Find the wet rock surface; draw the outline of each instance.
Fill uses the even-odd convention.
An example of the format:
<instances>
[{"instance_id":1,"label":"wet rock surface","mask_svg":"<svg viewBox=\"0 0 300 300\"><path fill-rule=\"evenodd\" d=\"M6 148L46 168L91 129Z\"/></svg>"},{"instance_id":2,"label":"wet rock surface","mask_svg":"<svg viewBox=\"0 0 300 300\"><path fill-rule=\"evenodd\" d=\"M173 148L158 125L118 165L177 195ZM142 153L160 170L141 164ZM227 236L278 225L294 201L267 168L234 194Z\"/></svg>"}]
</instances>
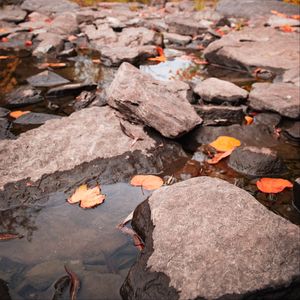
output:
<instances>
[{"instance_id":1,"label":"wet rock surface","mask_svg":"<svg viewBox=\"0 0 300 300\"><path fill-rule=\"evenodd\" d=\"M17 6L4 6L2 10L1 8L0 15L0 21L19 22L23 21L25 18L27 14L27 12L21 9Z\"/></svg>"},{"instance_id":2,"label":"wet rock surface","mask_svg":"<svg viewBox=\"0 0 300 300\"><path fill-rule=\"evenodd\" d=\"M207 177L199 177L182 182L153 193L148 200L142 203L137 209L134 216L133 226L146 241L146 247L136 264L132 268L121 290L124 299L154 299L152 295L164 296L164 299L218 299L222 297L229 299L242 299L246 296L259 298L267 295L276 299L280 299L281 293L289 295L289 299L294 299L299 291L299 270L297 266L299 251L299 228L280 217L269 211L260 204L247 192L221 180ZM269 256L275 246L278 251Z\"/></svg>"},{"instance_id":3,"label":"wet rock surface","mask_svg":"<svg viewBox=\"0 0 300 300\"><path fill-rule=\"evenodd\" d=\"M124 116L130 120L140 122L157 130L164 136L173 138L188 132L202 121L186 98L182 96L182 92L185 92L189 87L183 83L175 82L166 83L155 80L150 76L140 71L133 66L127 63L123 63L119 69L117 74L108 91L108 104L119 110Z\"/></svg>"},{"instance_id":4,"label":"wet rock surface","mask_svg":"<svg viewBox=\"0 0 300 300\"><path fill-rule=\"evenodd\" d=\"M251 107L256 110L268 110L277 112L283 116L293 118L297 118L300 116L299 105L300 94L299 87L291 84L285 83L272 83L274 84L266 83L255 83L252 87L249 97L249 102Z\"/></svg>"},{"instance_id":5,"label":"wet rock surface","mask_svg":"<svg viewBox=\"0 0 300 300\"><path fill-rule=\"evenodd\" d=\"M29 125L39 125L43 124L47 121L50 120L62 118L60 116L42 113L34 113L30 112L18 118L14 121L14 124Z\"/></svg>"},{"instance_id":6,"label":"wet rock surface","mask_svg":"<svg viewBox=\"0 0 300 300\"><path fill-rule=\"evenodd\" d=\"M282 175L286 169L284 165L282 160L277 156L277 153L267 148L261 148L251 146L241 147L236 148L230 157L228 165L232 168L238 172L248 175L253 176L275 176Z\"/></svg>"},{"instance_id":7,"label":"wet rock surface","mask_svg":"<svg viewBox=\"0 0 300 300\"><path fill-rule=\"evenodd\" d=\"M32 86L37 87L51 87L68 83L70 81L57 74L53 72L49 71L45 71L30 77L27 80Z\"/></svg>"}]
</instances>

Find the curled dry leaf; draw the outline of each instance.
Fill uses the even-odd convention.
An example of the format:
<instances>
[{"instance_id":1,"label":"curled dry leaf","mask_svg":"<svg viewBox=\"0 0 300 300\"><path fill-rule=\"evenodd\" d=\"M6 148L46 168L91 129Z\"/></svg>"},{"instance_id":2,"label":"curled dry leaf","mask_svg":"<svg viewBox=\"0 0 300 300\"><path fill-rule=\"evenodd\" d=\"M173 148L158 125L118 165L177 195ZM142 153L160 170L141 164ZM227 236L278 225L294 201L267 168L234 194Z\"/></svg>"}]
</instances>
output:
<instances>
[{"instance_id":1,"label":"curled dry leaf","mask_svg":"<svg viewBox=\"0 0 300 300\"><path fill-rule=\"evenodd\" d=\"M14 111L9 114L10 116L11 117L15 119L16 119L22 116L23 115L28 114L26 113L30 113L30 111Z\"/></svg>"},{"instance_id":2,"label":"curled dry leaf","mask_svg":"<svg viewBox=\"0 0 300 300\"><path fill-rule=\"evenodd\" d=\"M101 191L99 186L89 189L88 190L87 185L84 184L77 188L73 195L68 199L68 203L72 204L80 202L80 207L83 208L92 208L97 206L103 203L105 199L105 195L101 194Z\"/></svg>"},{"instance_id":3,"label":"curled dry leaf","mask_svg":"<svg viewBox=\"0 0 300 300\"><path fill-rule=\"evenodd\" d=\"M232 137L226 136L219 136L216 140L209 144L211 146L217 150L217 151L224 152L234 149L235 147L239 147L241 144L241 142L239 140Z\"/></svg>"},{"instance_id":4,"label":"curled dry leaf","mask_svg":"<svg viewBox=\"0 0 300 300\"><path fill-rule=\"evenodd\" d=\"M215 156L208 160L206 161L210 164L216 164L221 160L231 155L231 154L235 148L232 148L232 149L225 152L221 152L214 155Z\"/></svg>"},{"instance_id":5,"label":"curled dry leaf","mask_svg":"<svg viewBox=\"0 0 300 300\"><path fill-rule=\"evenodd\" d=\"M261 178L256 182L257 188L261 191L265 193L277 193L281 192L286 188L292 188L293 186L293 184L289 181L284 179L278 178Z\"/></svg>"},{"instance_id":6,"label":"curled dry leaf","mask_svg":"<svg viewBox=\"0 0 300 300\"><path fill-rule=\"evenodd\" d=\"M249 116L245 116L245 124L247 125L251 125L253 122L253 117Z\"/></svg>"},{"instance_id":7,"label":"curled dry leaf","mask_svg":"<svg viewBox=\"0 0 300 300\"><path fill-rule=\"evenodd\" d=\"M158 46L156 49L159 56L157 56L153 58L148 58L149 61L166 62L166 58L164 54L164 52L162 48Z\"/></svg>"},{"instance_id":8,"label":"curled dry leaf","mask_svg":"<svg viewBox=\"0 0 300 300\"><path fill-rule=\"evenodd\" d=\"M70 300L76 300L77 298L77 294L80 287L80 282L79 278L75 272L74 272L65 265L64 267L69 277L71 282L70 291Z\"/></svg>"},{"instance_id":9,"label":"curled dry leaf","mask_svg":"<svg viewBox=\"0 0 300 300\"><path fill-rule=\"evenodd\" d=\"M134 186L140 186L147 190L154 190L160 188L163 184L163 179L160 178L160 177L153 175L135 175L131 180L130 184Z\"/></svg>"}]
</instances>

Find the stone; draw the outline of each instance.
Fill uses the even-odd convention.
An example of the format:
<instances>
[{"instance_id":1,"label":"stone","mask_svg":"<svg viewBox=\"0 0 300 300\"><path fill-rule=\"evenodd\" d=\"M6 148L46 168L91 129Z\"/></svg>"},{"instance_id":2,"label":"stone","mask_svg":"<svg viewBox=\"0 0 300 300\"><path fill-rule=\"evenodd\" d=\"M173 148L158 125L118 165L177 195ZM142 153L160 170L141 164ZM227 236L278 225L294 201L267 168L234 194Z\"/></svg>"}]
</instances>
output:
<instances>
[{"instance_id":1,"label":"stone","mask_svg":"<svg viewBox=\"0 0 300 300\"><path fill-rule=\"evenodd\" d=\"M38 56L42 56L48 53L53 50L58 52L58 51L62 50L64 41L62 36L58 34L47 32L46 32L44 33L39 34L37 39L42 41L38 44L38 46L33 50L33 55Z\"/></svg>"},{"instance_id":2,"label":"stone","mask_svg":"<svg viewBox=\"0 0 300 300\"><path fill-rule=\"evenodd\" d=\"M299 104L300 94L299 87L289 83L256 83L252 85L252 89L249 95L249 104L253 109L261 111L267 110L276 112L283 116L291 118L298 118L300 115Z\"/></svg>"},{"instance_id":3,"label":"stone","mask_svg":"<svg viewBox=\"0 0 300 300\"><path fill-rule=\"evenodd\" d=\"M51 23L48 31L57 34L66 36L71 35L77 32L78 31L78 27L75 13L68 12L64 12L55 17Z\"/></svg>"},{"instance_id":4,"label":"stone","mask_svg":"<svg viewBox=\"0 0 300 300\"><path fill-rule=\"evenodd\" d=\"M4 100L4 105L7 107L11 108L15 108L29 105L37 103L43 101L43 98L40 91L29 85L24 85L26 86L21 86L9 93L5 95Z\"/></svg>"},{"instance_id":5,"label":"stone","mask_svg":"<svg viewBox=\"0 0 300 300\"><path fill-rule=\"evenodd\" d=\"M88 106L89 106L89 104L96 100L97 97L95 93L87 91L83 91L75 98L75 102L73 106L75 111L82 109Z\"/></svg>"},{"instance_id":6,"label":"stone","mask_svg":"<svg viewBox=\"0 0 300 300\"><path fill-rule=\"evenodd\" d=\"M86 25L85 27L81 29L83 33L85 33L90 40L100 40L103 44L115 42L117 41L118 37L116 33L117 32L114 32L112 28L106 24L102 25L97 27L97 28L93 25Z\"/></svg>"},{"instance_id":7,"label":"stone","mask_svg":"<svg viewBox=\"0 0 300 300\"><path fill-rule=\"evenodd\" d=\"M171 44L176 44L184 46L184 45L188 44L192 40L191 36L187 36L181 35L174 33L170 33L166 32L162 35L164 36L164 40Z\"/></svg>"},{"instance_id":8,"label":"stone","mask_svg":"<svg viewBox=\"0 0 300 300\"><path fill-rule=\"evenodd\" d=\"M27 82L31 84L32 86L37 87L53 87L59 85L65 84L70 82L70 81L55 73L47 70L27 78Z\"/></svg>"},{"instance_id":9,"label":"stone","mask_svg":"<svg viewBox=\"0 0 300 300\"><path fill-rule=\"evenodd\" d=\"M33 34L30 32L14 31L16 32L13 32L7 36L8 40L8 42L0 42L0 49L3 49L7 51L12 51L18 49L18 50L22 50L29 51L31 48L31 46L26 45L27 40L28 41L32 41L33 37Z\"/></svg>"},{"instance_id":10,"label":"stone","mask_svg":"<svg viewBox=\"0 0 300 300\"><path fill-rule=\"evenodd\" d=\"M300 228L272 212L262 205L252 196L247 192L225 181L215 178L201 176L162 188L155 192L135 210L132 225L134 229L145 241L145 248L130 271L121 289L122 299L163 299L167 300L176 299L244 299L248 297L255 299L297 299L300 290L299 283L300 272L298 266L300 251Z\"/></svg>"},{"instance_id":11,"label":"stone","mask_svg":"<svg viewBox=\"0 0 300 300\"><path fill-rule=\"evenodd\" d=\"M23 125L39 125L43 124L47 121L50 120L57 119L61 118L61 116L48 114L44 113L40 113L30 112L18 118L13 122L14 124Z\"/></svg>"},{"instance_id":12,"label":"stone","mask_svg":"<svg viewBox=\"0 0 300 300\"><path fill-rule=\"evenodd\" d=\"M0 21L16 22L20 22L24 20L26 18L27 14L27 12L19 8L21 7L17 6L5 6L0 9Z\"/></svg>"},{"instance_id":13,"label":"stone","mask_svg":"<svg viewBox=\"0 0 300 300\"><path fill-rule=\"evenodd\" d=\"M265 28L246 28L240 31L232 32L224 36L220 39L210 44L204 51L204 56L209 62L236 68L240 68L248 70L250 72L257 67L268 69L279 72L293 68L300 63L299 55L297 50L298 44L298 33L289 33L287 34L269 27Z\"/></svg>"},{"instance_id":14,"label":"stone","mask_svg":"<svg viewBox=\"0 0 300 300\"><path fill-rule=\"evenodd\" d=\"M299 87L300 87L300 71L298 67L298 66L295 67L290 69L284 72L283 76L282 77L282 81L286 83L292 83Z\"/></svg>"},{"instance_id":15,"label":"stone","mask_svg":"<svg viewBox=\"0 0 300 300\"><path fill-rule=\"evenodd\" d=\"M30 12L35 11L43 13L50 15L52 13L59 13L72 11L77 10L79 6L75 3L67 0L50 0L52 1L44 0L26 0L22 3L21 7L23 10L32 11Z\"/></svg>"},{"instance_id":16,"label":"stone","mask_svg":"<svg viewBox=\"0 0 300 300\"><path fill-rule=\"evenodd\" d=\"M299 14L299 10L298 10L297 6L285 3L275 0L262 1L258 0L246 0L242 1L236 0L220 0L217 5L216 10L219 13L225 16L232 17L251 18L254 16L258 16L271 15L271 11L274 10L278 11L278 12L290 15Z\"/></svg>"},{"instance_id":17,"label":"stone","mask_svg":"<svg viewBox=\"0 0 300 300\"><path fill-rule=\"evenodd\" d=\"M284 130L284 133L289 139L298 143L300 143L300 121L296 121L289 127Z\"/></svg>"},{"instance_id":18,"label":"stone","mask_svg":"<svg viewBox=\"0 0 300 300\"><path fill-rule=\"evenodd\" d=\"M239 147L233 151L230 156L228 165L237 172L251 176L264 177L268 177L277 176L281 174L287 170L282 160L278 157L276 152L268 148L262 147L262 148L251 146L246 146L244 147Z\"/></svg>"},{"instance_id":19,"label":"stone","mask_svg":"<svg viewBox=\"0 0 300 300\"><path fill-rule=\"evenodd\" d=\"M288 26L299 26L300 24L299 20L296 20L291 18L278 16L277 15L274 15L270 16L266 24L272 27L278 27L287 25Z\"/></svg>"},{"instance_id":20,"label":"stone","mask_svg":"<svg viewBox=\"0 0 300 300\"><path fill-rule=\"evenodd\" d=\"M8 283L1 279L0 280L0 293L2 300L11 300L11 298L9 292Z\"/></svg>"},{"instance_id":21,"label":"stone","mask_svg":"<svg viewBox=\"0 0 300 300\"><path fill-rule=\"evenodd\" d=\"M1 107L0 108L0 118L7 116L10 112L11 111L5 108Z\"/></svg>"},{"instance_id":22,"label":"stone","mask_svg":"<svg viewBox=\"0 0 300 300\"><path fill-rule=\"evenodd\" d=\"M0 142L1 155L0 164L0 193L2 188L10 182L16 182L28 178L33 181L39 180L43 175L48 174L48 178L52 173L70 170L80 165L97 159L104 165L108 163L113 164L114 159L126 153L127 158L122 157L123 164L134 155L141 167L144 163L143 158L139 159L139 153L141 153L141 157L147 156L147 163L153 167L167 161L167 156L161 157L162 149L166 154L170 149L174 149L173 155L175 158L177 154L184 155L179 146L168 144L162 141L160 137L154 138L149 136L143 140L139 141L132 145L132 139L123 133L119 124L119 119L114 115L114 111L108 107L91 107L74 113L68 117L49 121L40 127L26 132L19 136L17 140ZM115 179L113 174L109 173L109 179L111 183L114 180L119 181L121 177L120 172L116 172L117 177ZM4 194L0 194L0 206L8 202L3 201ZM134 170L128 166L124 173ZM163 143L164 146L157 148L158 143ZM150 158L155 154L155 162ZM103 166L101 173L105 176ZM5 195L11 195L8 191ZM81 174L85 172L79 170ZM52 179L54 183L58 181Z\"/></svg>"},{"instance_id":23,"label":"stone","mask_svg":"<svg viewBox=\"0 0 300 300\"><path fill-rule=\"evenodd\" d=\"M203 101L219 104L225 102L233 103L238 103L246 100L248 96L248 92L232 83L222 80L215 78L210 78L198 83L194 88L194 92L200 96Z\"/></svg>"},{"instance_id":24,"label":"stone","mask_svg":"<svg viewBox=\"0 0 300 300\"><path fill-rule=\"evenodd\" d=\"M96 89L97 85L94 83L71 83L69 84L63 85L49 89L46 95L49 97L53 97L68 95L78 95L82 90L88 91Z\"/></svg>"},{"instance_id":25,"label":"stone","mask_svg":"<svg viewBox=\"0 0 300 300\"><path fill-rule=\"evenodd\" d=\"M260 113L254 116L254 123L258 124L262 124L267 126L271 129L269 130L274 130L279 124L281 120L282 119L280 115L275 113Z\"/></svg>"},{"instance_id":26,"label":"stone","mask_svg":"<svg viewBox=\"0 0 300 300\"><path fill-rule=\"evenodd\" d=\"M8 120L4 118L0 118L0 140L11 138L14 136L9 132L9 130L10 124Z\"/></svg>"},{"instance_id":27,"label":"stone","mask_svg":"<svg viewBox=\"0 0 300 300\"><path fill-rule=\"evenodd\" d=\"M182 90L186 91L190 87L186 84L178 81L164 82L156 80L150 75L142 72L133 66L127 63L123 63L120 67L113 81L108 90L108 104L120 111L123 116L129 120L140 122L159 131L164 137L175 138L189 131L202 122L202 119L198 116L186 97L182 97Z\"/></svg>"},{"instance_id":28,"label":"stone","mask_svg":"<svg viewBox=\"0 0 300 300\"><path fill-rule=\"evenodd\" d=\"M203 119L203 125L224 125L241 124L244 120L244 115L243 108L241 107L230 106L220 105L194 105L194 107L199 116Z\"/></svg>"}]
</instances>

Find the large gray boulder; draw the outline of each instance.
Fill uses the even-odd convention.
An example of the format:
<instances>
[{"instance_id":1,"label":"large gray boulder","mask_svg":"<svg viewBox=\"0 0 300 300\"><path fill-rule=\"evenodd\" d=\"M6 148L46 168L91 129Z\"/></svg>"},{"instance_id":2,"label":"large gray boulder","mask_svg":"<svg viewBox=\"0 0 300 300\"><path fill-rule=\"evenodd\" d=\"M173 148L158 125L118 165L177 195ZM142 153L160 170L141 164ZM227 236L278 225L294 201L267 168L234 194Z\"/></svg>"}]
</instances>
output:
<instances>
[{"instance_id":1,"label":"large gray boulder","mask_svg":"<svg viewBox=\"0 0 300 300\"><path fill-rule=\"evenodd\" d=\"M145 248L138 260L131 269L121 291L123 299L149 300L160 299L168 300L217 299L296 299L300 291L300 272L299 268L300 246L300 228L270 211L262 205L247 192L222 180L208 177L198 177L155 191L150 198L137 207L134 214L133 227L145 240Z\"/></svg>"},{"instance_id":2,"label":"large gray boulder","mask_svg":"<svg viewBox=\"0 0 300 300\"><path fill-rule=\"evenodd\" d=\"M252 87L249 97L249 103L252 108L259 111L264 110L268 110L276 112L283 116L294 118L298 118L300 115L300 92L299 87L290 83L255 83Z\"/></svg>"},{"instance_id":3,"label":"large gray boulder","mask_svg":"<svg viewBox=\"0 0 300 300\"><path fill-rule=\"evenodd\" d=\"M210 62L232 67L237 68L241 68L253 71L254 68L259 67L280 71L291 69L300 64L299 54L298 49L299 37L298 33L287 33L271 28L247 28L243 30L230 33L218 40L210 44L204 51L205 58Z\"/></svg>"},{"instance_id":4,"label":"large gray boulder","mask_svg":"<svg viewBox=\"0 0 300 300\"><path fill-rule=\"evenodd\" d=\"M156 80L150 75L142 72L133 66L127 63L123 63L120 67L114 79L107 92L108 98L108 104L121 112L125 118L133 121L140 122L159 131L164 137L174 138L188 132L203 121L197 114L194 109L188 101L187 97L189 86L183 82L177 81L164 82Z\"/></svg>"}]
</instances>

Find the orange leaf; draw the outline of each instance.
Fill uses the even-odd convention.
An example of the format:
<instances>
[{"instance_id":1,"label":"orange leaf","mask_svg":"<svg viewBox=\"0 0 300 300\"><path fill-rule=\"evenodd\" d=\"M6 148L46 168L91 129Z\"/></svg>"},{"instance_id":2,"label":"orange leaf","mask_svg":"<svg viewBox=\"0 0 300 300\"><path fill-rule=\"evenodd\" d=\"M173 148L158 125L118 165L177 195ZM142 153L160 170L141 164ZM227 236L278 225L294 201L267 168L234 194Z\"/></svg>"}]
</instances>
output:
<instances>
[{"instance_id":1,"label":"orange leaf","mask_svg":"<svg viewBox=\"0 0 300 300\"><path fill-rule=\"evenodd\" d=\"M284 32L288 32L286 33L290 32L294 32L295 30L295 28L294 28L289 25L282 25L284 26L280 26L279 29Z\"/></svg>"},{"instance_id":2,"label":"orange leaf","mask_svg":"<svg viewBox=\"0 0 300 300\"><path fill-rule=\"evenodd\" d=\"M38 65L39 70L40 69L44 69L50 67L54 68L58 68L65 67L66 65L66 63L60 62L55 62L53 63L43 63Z\"/></svg>"},{"instance_id":3,"label":"orange leaf","mask_svg":"<svg viewBox=\"0 0 300 300\"><path fill-rule=\"evenodd\" d=\"M300 15L292 15L291 18L296 20L300 20Z\"/></svg>"},{"instance_id":4,"label":"orange leaf","mask_svg":"<svg viewBox=\"0 0 300 300\"><path fill-rule=\"evenodd\" d=\"M253 117L249 116L245 116L246 125L251 125L253 122Z\"/></svg>"},{"instance_id":5,"label":"orange leaf","mask_svg":"<svg viewBox=\"0 0 300 300\"><path fill-rule=\"evenodd\" d=\"M275 10L271 10L271 13L277 15L278 17L287 18L289 17L285 14L283 13L281 13Z\"/></svg>"},{"instance_id":6,"label":"orange leaf","mask_svg":"<svg viewBox=\"0 0 300 300\"><path fill-rule=\"evenodd\" d=\"M68 199L69 204L73 204L79 202L80 202L80 207L85 208L92 208L99 205L103 203L105 199L105 195L101 194L100 188L99 186L93 187L95 188L89 189L86 187L88 186L84 184L77 188L73 195Z\"/></svg>"},{"instance_id":7,"label":"orange leaf","mask_svg":"<svg viewBox=\"0 0 300 300\"><path fill-rule=\"evenodd\" d=\"M8 115L11 115L9 116L16 119L22 116L23 115L28 114L26 113L30 113L30 111L14 111L12 112Z\"/></svg>"},{"instance_id":8,"label":"orange leaf","mask_svg":"<svg viewBox=\"0 0 300 300\"><path fill-rule=\"evenodd\" d=\"M257 188L261 191L265 193L278 193L282 191L286 188L292 188L293 186L293 184L289 181L284 179L276 178L261 178L256 182Z\"/></svg>"},{"instance_id":9,"label":"orange leaf","mask_svg":"<svg viewBox=\"0 0 300 300\"><path fill-rule=\"evenodd\" d=\"M231 155L231 154L235 148L232 148L232 149L225 152L223 152L215 154L213 158L206 161L210 164L216 164L221 160Z\"/></svg>"},{"instance_id":10,"label":"orange leaf","mask_svg":"<svg viewBox=\"0 0 300 300\"><path fill-rule=\"evenodd\" d=\"M241 145L241 143L239 140L232 137L226 136L219 136L216 140L209 144L211 146L217 150L217 151L224 152L231 150Z\"/></svg>"},{"instance_id":11,"label":"orange leaf","mask_svg":"<svg viewBox=\"0 0 300 300\"><path fill-rule=\"evenodd\" d=\"M0 56L0 60L4 60L9 58L11 56Z\"/></svg>"},{"instance_id":12,"label":"orange leaf","mask_svg":"<svg viewBox=\"0 0 300 300\"><path fill-rule=\"evenodd\" d=\"M160 56L165 56L164 53L164 51L161 47L157 46L156 48L157 52L159 55Z\"/></svg>"},{"instance_id":13,"label":"orange leaf","mask_svg":"<svg viewBox=\"0 0 300 300\"><path fill-rule=\"evenodd\" d=\"M163 185L163 181L160 177L152 175L135 175L131 180L130 184L134 186L142 186L144 189L149 190L154 190L159 188Z\"/></svg>"},{"instance_id":14,"label":"orange leaf","mask_svg":"<svg viewBox=\"0 0 300 300\"><path fill-rule=\"evenodd\" d=\"M157 53L160 55L153 58L148 58L149 62L150 61L165 62L166 61L166 57L165 57L163 49L160 47L158 46L156 47Z\"/></svg>"}]
</instances>

